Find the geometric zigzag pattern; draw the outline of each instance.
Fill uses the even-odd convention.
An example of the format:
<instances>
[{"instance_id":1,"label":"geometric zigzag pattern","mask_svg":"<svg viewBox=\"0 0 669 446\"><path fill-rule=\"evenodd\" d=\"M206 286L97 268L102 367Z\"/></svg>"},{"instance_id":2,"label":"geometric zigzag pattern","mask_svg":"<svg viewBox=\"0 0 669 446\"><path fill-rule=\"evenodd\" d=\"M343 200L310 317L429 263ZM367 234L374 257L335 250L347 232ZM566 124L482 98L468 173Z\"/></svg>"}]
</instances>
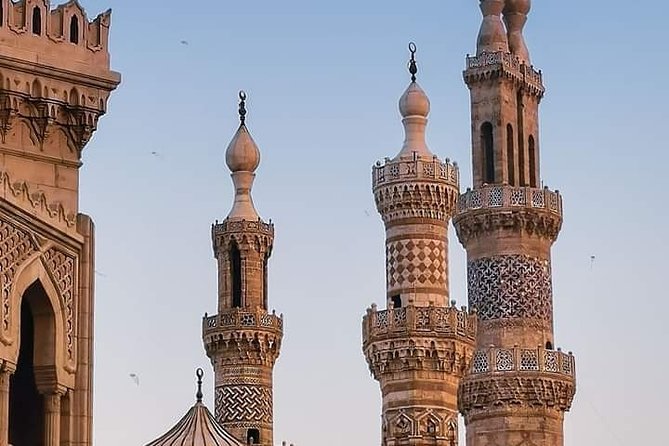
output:
<instances>
[{"instance_id":1,"label":"geometric zigzag pattern","mask_svg":"<svg viewBox=\"0 0 669 446\"><path fill-rule=\"evenodd\" d=\"M476 308L479 319L484 320L507 318L524 318L539 319L546 321L552 321L552 289L550 263L546 260L538 259L523 255L508 255L488 258L482 258L468 263L468 296L470 308Z\"/></svg>"},{"instance_id":2,"label":"geometric zigzag pattern","mask_svg":"<svg viewBox=\"0 0 669 446\"><path fill-rule=\"evenodd\" d=\"M215 393L215 412L219 423L247 421L267 423L272 423L273 418L272 401L272 393L271 389L262 386L242 385L236 385L234 386L225 386L217 387Z\"/></svg>"}]
</instances>

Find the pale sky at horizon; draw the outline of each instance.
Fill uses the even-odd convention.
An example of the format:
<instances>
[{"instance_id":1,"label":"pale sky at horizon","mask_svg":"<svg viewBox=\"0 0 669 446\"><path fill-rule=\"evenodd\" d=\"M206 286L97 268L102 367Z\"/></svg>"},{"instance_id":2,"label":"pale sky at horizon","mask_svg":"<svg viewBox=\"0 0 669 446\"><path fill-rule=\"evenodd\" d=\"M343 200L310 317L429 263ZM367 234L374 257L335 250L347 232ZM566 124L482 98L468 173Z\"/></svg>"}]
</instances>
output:
<instances>
[{"instance_id":1,"label":"pale sky at horizon","mask_svg":"<svg viewBox=\"0 0 669 446\"><path fill-rule=\"evenodd\" d=\"M210 224L227 216L232 200L232 186L223 153L238 126L236 93L242 88L249 94L247 124L263 155L252 194L260 215L275 222L276 238L270 266L269 305L285 315L285 337L274 375L275 445L285 440L299 446L379 445L380 441L380 392L361 354L361 318L371 302L384 302L384 228L372 201L370 169L375 160L397 154L404 139L396 102L409 83L407 43L418 43L419 82L432 101L427 141L434 153L460 163L462 191L471 185L469 94L461 76L466 53L473 53L481 16L476 1L341 1L327 3L303 0L239 2L206 0L186 3L169 0L81 0L90 17L112 6L111 48L113 68L124 78L84 155L81 179L81 210L92 216L96 224L95 442L96 446L143 445L169 430L194 402L196 367L205 369L205 399L212 410L212 370L201 343L201 317L216 310L216 266L211 248ZM576 355L578 388L574 406L565 421L566 446L659 444L669 392L662 382L669 362L662 353L669 334L665 318L669 310L662 258L669 247L668 208L660 194L668 188L669 149L665 133L669 92L667 86L666 1L647 0L641 8L622 1L536 0L525 32L534 65L543 71L547 92L541 107L541 169L543 182L563 194L566 221L553 251L556 344ZM451 299L466 305L466 254L451 229L450 248ZM139 387L128 375L139 375Z\"/></svg>"}]
</instances>

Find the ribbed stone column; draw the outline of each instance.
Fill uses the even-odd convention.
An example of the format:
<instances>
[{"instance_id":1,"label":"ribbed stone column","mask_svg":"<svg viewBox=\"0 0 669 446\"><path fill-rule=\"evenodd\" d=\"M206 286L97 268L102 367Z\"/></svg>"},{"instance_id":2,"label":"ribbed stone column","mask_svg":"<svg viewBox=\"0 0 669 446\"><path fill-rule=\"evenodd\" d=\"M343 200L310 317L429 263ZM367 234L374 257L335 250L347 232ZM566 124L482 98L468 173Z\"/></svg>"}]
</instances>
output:
<instances>
[{"instance_id":1,"label":"ribbed stone column","mask_svg":"<svg viewBox=\"0 0 669 446\"><path fill-rule=\"evenodd\" d=\"M0 371L0 446L8 446L9 442L9 406L10 384L10 378L14 371L5 366Z\"/></svg>"},{"instance_id":2,"label":"ribbed stone column","mask_svg":"<svg viewBox=\"0 0 669 446\"><path fill-rule=\"evenodd\" d=\"M61 400L62 394L58 392L44 394L44 446L59 446L60 442L60 428L61 406Z\"/></svg>"}]
</instances>

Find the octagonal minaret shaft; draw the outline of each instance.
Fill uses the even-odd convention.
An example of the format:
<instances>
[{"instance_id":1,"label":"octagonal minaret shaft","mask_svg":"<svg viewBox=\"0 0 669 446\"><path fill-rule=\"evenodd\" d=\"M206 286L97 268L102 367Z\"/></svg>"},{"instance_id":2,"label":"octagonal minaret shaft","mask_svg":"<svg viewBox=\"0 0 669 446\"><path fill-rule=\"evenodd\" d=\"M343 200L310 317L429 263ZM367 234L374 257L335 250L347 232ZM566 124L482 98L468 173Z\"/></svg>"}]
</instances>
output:
<instances>
[{"instance_id":1,"label":"octagonal minaret shaft","mask_svg":"<svg viewBox=\"0 0 669 446\"><path fill-rule=\"evenodd\" d=\"M212 225L212 237L214 253L218 263L218 314L211 317L205 316L203 323L203 337L206 351L211 360L215 373L215 417L219 423L242 442L269 446L273 445L273 367L279 353L282 338L283 318L268 312L267 291L267 268L273 245L274 227L260 218L253 204L251 189L260 160L260 153L245 124L246 110L245 105L246 95L241 91L240 114L241 123L226 152L226 162L232 173L235 193L232 209L225 221Z\"/></svg>"},{"instance_id":2,"label":"octagonal minaret shaft","mask_svg":"<svg viewBox=\"0 0 669 446\"><path fill-rule=\"evenodd\" d=\"M439 159L431 152L425 141L425 132L430 104L427 96L416 81L415 45L410 44L412 56L409 64L412 81L400 100L399 106L406 135L402 148L397 156L373 167L373 188L377 208L385 224L386 231L387 309L378 311L375 305L368 310L363 322L363 351L374 378L379 381L382 393L382 446L452 446L457 444L457 388L473 350L475 331L475 317L449 304L448 283L448 224L454 211L459 190L457 165Z\"/></svg>"},{"instance_id":3,"label":"octagonal minaret shaft","mask_svg":"<svg viewBox=\"0 0 669 446\"><path fill-rule=\"evenodd\" d=\"M575 389L573 356L554 349L551 250L562 224L562 200L559 193L541 187L539 163L538 110L544 91L541 73L529 65L530 57L522 33L530 8L530 0L480 0L484 17L476 57L468 57L464 77L471 94L473 187L460 197L454 222L459 239L467 251L469 304L478 314L477 351L469 374L462 382L459 393L459 406L467 425L467 446L531 444L538 446L563 446L563 413L569 410ZM490 45L503 40L507 41L509 47Z\"/></svg>"}]
</instances>

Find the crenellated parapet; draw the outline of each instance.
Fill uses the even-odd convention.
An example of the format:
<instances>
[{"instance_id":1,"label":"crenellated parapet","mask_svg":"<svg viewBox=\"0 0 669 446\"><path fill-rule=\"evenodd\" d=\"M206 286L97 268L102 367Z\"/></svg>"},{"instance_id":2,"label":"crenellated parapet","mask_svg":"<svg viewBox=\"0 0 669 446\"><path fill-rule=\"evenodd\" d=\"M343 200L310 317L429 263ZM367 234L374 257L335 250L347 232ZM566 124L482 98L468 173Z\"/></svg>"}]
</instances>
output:
<instances>
[{"instance_id":1,"label":"crenellated parapet","mask_svg":"<svg viewBox=\"0 0 669 446\"><path fill-rule=\"evenodd\" d=\"M447 160L442 162L435 155L430 159L413 155L413 158L386 159L384 163L378 162L373 168L373 190L377 207L386 225L402 220L414 218L424 218L442 221L447 221L453 215L459 191L459 173L457 164L451 163Z\"/></svg>"},{"instance_id":2,"label":"crenellated parapet","mask_svg":"<svg viewBox=\"0 0 669 446\"><path fill-rule=\"evenodd\" d=\"M468 86L488 80L494 80L502 78L511 80L517 87L522 88L528 93L540 98L544 96L545 90L541 72L526 64L516 55L505 51L497 51L495 52L485 52L476 56L467 56L466 63L466 68L463 74L464 79Z\"/></svg>"},{"instance_id":3,"label":"crenellated parapet","mask_svg":"<svg viewBox=\"0 0 669 446\"><path fill-rule=\"evenodd\" d=\"M0 0L3 14L0 18L0 34L3 38L0 46L8 46L18 53L20 59L27 59L45 65L68 69L73 63L79 68L88 65L88 71L92 72L109 69L108 43L111 18L111 10L107 10L90 21L86 13L77 0L71 0L53 8L49 0L22 0L15 2L11 0ZM30 57L39 53L41 57Z\"/></svg>"}]
</instances>

